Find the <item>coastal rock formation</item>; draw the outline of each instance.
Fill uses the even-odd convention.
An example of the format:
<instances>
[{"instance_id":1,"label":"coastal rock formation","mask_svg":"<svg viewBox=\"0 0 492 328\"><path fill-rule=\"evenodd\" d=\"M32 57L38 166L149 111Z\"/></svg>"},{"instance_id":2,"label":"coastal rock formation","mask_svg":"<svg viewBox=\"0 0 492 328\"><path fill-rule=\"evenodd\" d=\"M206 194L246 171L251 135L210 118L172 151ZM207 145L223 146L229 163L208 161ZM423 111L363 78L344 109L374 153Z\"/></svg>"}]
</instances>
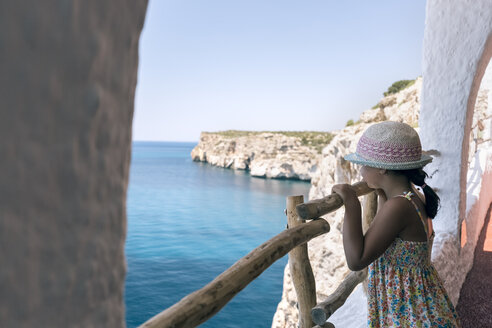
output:
<instances>
[{"instance_id":1,"label":"coastal rock formation","mask_svg":"<svg viewBox=\"0 0 492 328\"><path fill-rule=\"evenodd\" d=\"M312 176L317 169L321 156L319 144L323 146L327 144L332 135L328 133L301 132L297 133L279 132L260 132L226 131L216 133L202 132L199 143L192 151L191 156L194 161L201 161L221 167L243 170L249 170L251 175L257 177L311 180Z\"/></svg>"},{"instance_id":2,"label":"coastal rock formation","mask_svg":"<svg viewBox=\"0 0 492 328\"><path fill-rule=\"evenodd\" d=\"M420 101L420 93L422 86L422 78L418 77L411 85L397 93L382 98L380 102L370 110L363 112L360 117L360 122L368 123L388 120L401 122L405 122L413 126L417 125L418 121Z\"/></svg>"},{"instance_id":3,"label":"coastal rock formation","mask_svg":"<svg viewBox=\"0 0 492 328\"><path fill-rule=\"evenodd\" d=\"M420 89L422 85L422 79L418 77L412 85L395 94L385 97L373 108L362 113L358 122L340 131L332 133L322 132L251 132L245 131L201 132L199 144L191 151L191 156L194 161L207 162L212 165L239 170L248 170L252 176L270 178L310 180L315 187L310 191L310 197L316 197L325 186L331 186L336 176L346 183L350 177L350 168L343 161L343 151L347 149L352 140L358 140L358 136L353 134L361 132L371 123L387 120L405 122L415 127L418 121L418 112ZM328 145L322 153L320 151Z\"/></svg>"},{"instance_id":4,"label":"coastal rock formation","mask_svg":"<svg viewBox=\"0 0 492 328\"><path fill-rule=\"evenodd\" d=\"M324 197L331 194L331 188L334 184L343 183L353 183L361 179L357 172L343 157L347 154L355 151L357 142L364 131L372 124L382 121L389 120L393 121L404 122L416 128L418 127L419 108L420 104L419 97L422 84L422 78L417 78L413 84L397 93L383 98L379 103L377 108L370 109L362 113L357 124L352 125L336 132L332 132L334 136L330 144L323 149L322 153L322 157L317 169L312 178L309 199L316 199Z\"/></svg>"},{"instance_id":5,"label":"coastal rock formation","mask_svg":"<svg viewBox=\"0 0 492 328\"><path fill-rule=\"evenodd\" d=\"M397 93L385 97L373 108L363 112L356 123L341 130L332 132L322 142L310 143L301 135L286 135L281 132L258 132L228 131L216 133L202 132L199 144L192 150L192 158L196 161L205 161L213 165L235 169L250 170L251 175L270 178L294 178L311 181L309 199L318 199L331 194L331 186L340 183L353 183L360 180L360 174L343 157L347 154L355 151L357 142L367 127L377 122L388 120L404 122L416 128L418 124L422 78L417 78L411 85ZM343 249L341 232L344 213L342 209L323 217L330 223L331 231L308 242L309 255L316 282L317 300L322 300L332 293L350 271L346 264ZM273 328L296 328L298 319L297 302L289 267L285 267L283 293L272 322Z\"/></svg>"},{"instance_id":6,"label":"coastal rock formation","mask_svg":"<svg viewBox=\"0 0 492 328\"><path fill-rule=\"evenodd\" d=\"M420 106L419 97L422 84L422 79L418 77L414 84L397 93L383 98L376 108L370 109L362 113L357 124L352 125L338 131L333 132L334 136L329 145L323 149L321 160L311 179L311 187L308 199L317 199L330 195L333 184L344 183L353 183L360 180L360 175L343 157L347 154L355 151L357 142L365 129L376 122L388 120L404 122L412 126L417 127ZM324 300L328 295L332 293L350 271L346 265L342 242L342 226L344 211L341 209L324 217L330 224L331 228L330 232L314 239L308 243L309 256L316 282L317 296L318 301ZM285 269L283 294L272 322L272 328L297 328L298 312L296 306L296 296L288 264Z\"/></svg>"}]
</instances>

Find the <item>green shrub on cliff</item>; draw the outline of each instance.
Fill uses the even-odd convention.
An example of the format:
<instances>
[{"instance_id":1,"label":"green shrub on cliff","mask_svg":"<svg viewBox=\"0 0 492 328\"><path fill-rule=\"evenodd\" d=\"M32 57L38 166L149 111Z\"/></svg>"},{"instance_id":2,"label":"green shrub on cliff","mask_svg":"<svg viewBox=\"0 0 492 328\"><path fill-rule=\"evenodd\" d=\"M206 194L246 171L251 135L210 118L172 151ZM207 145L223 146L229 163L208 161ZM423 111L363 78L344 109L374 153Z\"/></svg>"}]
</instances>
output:
<instances>
[{"instance_id":1,"label":"green shrub on cliff","mask_svg":"<svg viewBox=\"0 0 492 328\"><path fill-rule=\"evenodd\" d=\"M260 132L251 131L231 130L225 130L227 131L211 132L207 132L210 133L220 135L229 138L233 138L247 136L255 134L257 134Z\"/></svg>"},{"instance_id":2,"label":"green shrub on cliff","mask_svg":"<svg viewBox=\"0 0 492 328\"><path fill-rule=\"evenodd\" d=\"M286 136L291 137L299 138L302 145L311 147L317 150L318 153L321 153L322 149L331 142L333 136L330 132L308 131L251 131L229 130L212 133L228 138L235 138L256 135L266 133L281 134Z\"/></svg>"},{"instance_id":3,"label":"green shrub on cliff","mask_svg":"<svg viewBox=\"0 0 492 328\"><path fill-rule=\"evenodd\" d=\"M330 132L307 131L280 131L271 133L279 133L287 136L301 138L301 145L312 147L316 149L318 153L321 153L322 149L331 142L333 136Z\"/></svg>"},{"instance_id":4,"label":"green shrub on cliff","mask_svg":"<svg viewBox=\"0 0 492 328\"><path fill-rule=\"evenodd\" d=\"M393 83L384 94L385 97L390 95L393 94L397 93L402 90L414 84L416 80L401 80Z\"/></svg>"}]
</instances>

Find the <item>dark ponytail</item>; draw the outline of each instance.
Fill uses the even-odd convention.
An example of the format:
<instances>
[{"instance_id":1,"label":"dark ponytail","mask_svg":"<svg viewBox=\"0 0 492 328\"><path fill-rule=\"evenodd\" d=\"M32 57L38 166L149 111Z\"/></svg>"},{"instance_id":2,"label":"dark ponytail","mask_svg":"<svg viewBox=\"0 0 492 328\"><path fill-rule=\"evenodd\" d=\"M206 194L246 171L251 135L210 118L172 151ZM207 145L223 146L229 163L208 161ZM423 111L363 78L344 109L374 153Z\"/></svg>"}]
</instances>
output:
<instances>
[{"instance_id":1,"label":"dark ponytail","mask_svg":"<svg viewBox=\"0 0 492 328\"><path fill-rule=\"evenodd\" d=\"M409 181L418 186L422 187L425 197L425 209L428 216L433 219L436 215L439 208L440 203L440 199L438 195L434 191L432 188L425 184L425 178L428 177L428 174L420 168L415 169L395 171L402 174L406 176L409 180Z\"/></svg>"}]
</instances>

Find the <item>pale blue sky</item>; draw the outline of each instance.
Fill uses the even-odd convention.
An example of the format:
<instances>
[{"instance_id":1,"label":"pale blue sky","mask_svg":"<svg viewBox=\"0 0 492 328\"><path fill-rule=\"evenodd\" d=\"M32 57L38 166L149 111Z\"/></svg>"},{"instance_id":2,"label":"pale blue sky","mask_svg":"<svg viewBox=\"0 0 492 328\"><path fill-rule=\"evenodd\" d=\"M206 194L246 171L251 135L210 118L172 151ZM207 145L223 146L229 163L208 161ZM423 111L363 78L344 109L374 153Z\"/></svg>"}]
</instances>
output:
<instances>
[{"instance_id":1,"label":"pale blue sky","mask_svg":"<svg viewBox=\"0 0 492 328\"><path fill-rule=\"evenodd\" d=\"M334 1L330 0L150 0L145 24L140 41L140 59L132 140L198 141L201 131L250 130L332 131L343 128L347 120L359 118L360 113L377 103L386 89L396 80L413 79L421 74L422 46L425 16L425 0Z\"/></svg>"}]
</instances>

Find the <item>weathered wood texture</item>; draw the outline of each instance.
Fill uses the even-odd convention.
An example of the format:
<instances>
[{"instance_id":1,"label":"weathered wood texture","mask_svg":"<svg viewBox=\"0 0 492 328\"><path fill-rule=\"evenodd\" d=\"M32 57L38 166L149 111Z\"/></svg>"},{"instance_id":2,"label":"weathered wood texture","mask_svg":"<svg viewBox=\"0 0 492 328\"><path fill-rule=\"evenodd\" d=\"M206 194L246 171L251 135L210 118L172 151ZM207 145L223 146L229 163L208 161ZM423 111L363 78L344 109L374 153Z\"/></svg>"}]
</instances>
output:
<instances>
[{"instance_id":1,"label":"weathered wood texture","mask_svg":"<svg viewBox=\"0 0 492 328\"><path fill-rule=\"evenodd\" d=\"M306 242L305 244L298 246L289 252L289 266L298 302L299 315L298 328L311 328L313 325L311 318L311 310L316 304L316 289L314 276L308 254L308 246ZM303 203L303 196L289 196L286 203L288 224L289 228L293 228L305 224L305 220L300 220L295 210L297 205Z\"/></svg>"},{"instance_id":2,"label":"weathered wood texture","mask_svg":"<svg viewBox=\"0 0 492 328\"><path fill-rule=\"evenodd\" d=\"M315 237L328 232L330 228L328 223L321 219L290 228L261 245L241 259L203 288L188 295L177 303L145 322L141 327L145 328L170 327L194 327L206 321L220 310L231 299L273 263L296 247L305 243ZM324 198L297 205L296 212L301 219L308 219L317 218L324 214L334 211L343 205L341 198L336 193ZM358 196L364 195L372 191L365 182L359 182L353 185ZM353 289L354 285L337 308L342 304ZM343 283L335 293L342 287Z\"/></svg>"},{"instance_id":3,"label":"weathered wood texture","mask_svg":"<svg viewBox=\"0 0 492 328\"><path fill-rule=\"evenodd\" d=\"M358 284L364 280L367 275L367 268L360 271L350 273L339 286L334 293L329 296L326 300L320 303L313 308L311 312L312 319L316 324L320 325L324 325L327 319L339 308L344 304L346 300L353 290Z\"/></svg>"},{"instance_id":4,"label":"weathered wood texture","mask_svg":"<svg viewBox=\"0 0 492 328\"><path fill-rule=\"evenodd\" d=\"M334 324L330 323L331 322L327 322L322 325L317 325L312 328L335 328Z\"/></svg>"},{"instance_id":5,"label":"weathered wood texture","mask_svg":"<svg viewBox=\"0 0 492 328\"><path fill-rule=\"evenodd\" d=\"M378 200L376 192L372 192L364 196L363 203L363 213L362 224L364 235L367 230L372 222L376 214L377 210L377 202Z\"/></svg>"},{"instance_id":6,"label":"weathered wood texture","mask_svg":"<svg viewBox=\"0 0 492 328\"><path fill-rule=\"evenodd\" d=\"M239 260L228 269L203 288L190 294L169 308L150 319L141 326L147 328L194 327L206 321L220 310L232 298L273 263L297 246L301 245L314 238L329 231L330 227L327 221L319 219L288 229L261 245Z\"/></svg>"},{"instance_id":7,"label":"weathered wood texture","mask_svg":"<svg viewBox=\"0 0 492 328\"><path fill-rule=\"evenodd\" d=\"M376 192L372 192L364 196L363 203L363 212L362 223L363 233L365 234L375 217L378 209L378 197ZM367 278L365 278L362 283L363 291L367 295L368 288L367 284L368 284Z\"/></svg>"},{"instance_id":8,"label":"weathered wood texture","mask_svg":"<svg viewBox=\"0 0 492 328\"><path fill-rule=\"evenodd\" d=\"M311 312L312 318L315 323L321 326L324 324L330 324L325 322L338 308L342 306L355 287L360 283L366 280L367 274L367 268L357 272L351 272L344 280L332 295L331 295L323 302L314 307ZM377 194L374 192L370 192L364 197L363 204L363 215L362 220L364 233L366 232L373 220L377 212ZM365 292L367 287L364 286Z\"/></svg>"},{"instance_id":9,"label":"weathered wood texture","mask_svg":"<svg viewBox=\"0 0 492 328\"><path fill-rule=\"evenodd\" d=\"M334 211L344 205L340 196L336 194L332 194L328 196L318 200L314 200L301 204L299 204L296 208L297 213L300 218L306 220L320 217L323 215ZM373 189L369 188L365 182L358 182L352 185L356 191L357 196L361 196L369 193L373 191Z\"/></svg>"}]
</instances>

